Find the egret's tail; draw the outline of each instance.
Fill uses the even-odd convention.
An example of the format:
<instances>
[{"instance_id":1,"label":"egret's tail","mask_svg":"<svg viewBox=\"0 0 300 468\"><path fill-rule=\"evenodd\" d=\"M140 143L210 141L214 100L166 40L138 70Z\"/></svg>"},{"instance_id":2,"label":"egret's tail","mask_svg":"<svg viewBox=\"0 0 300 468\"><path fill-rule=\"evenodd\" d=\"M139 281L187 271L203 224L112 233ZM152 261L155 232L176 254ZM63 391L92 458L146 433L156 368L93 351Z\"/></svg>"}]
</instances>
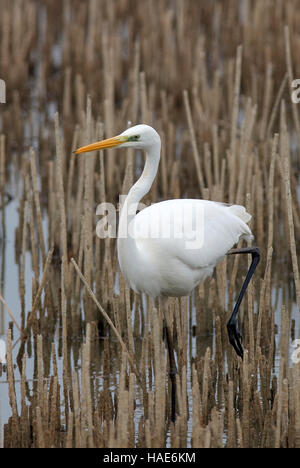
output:
<instances>
[{"instance_id":1,"label":"egret's tail","mask_svg":"<svg viewBox=\"0 0 300 468\"><path fill-rule=\"evenodd\" d=\"M237 217L242 221L243 221L242 230L243 228L243 235L242 233L240 239L244 239L248 242L251 242L254 238L250 229L247 223L249 223L252 217L246 210L245 207L238 205L233 205L229 207L230 212Z\"/></svg>"},{"instance_id":2,"label":"egret's tail","mask_svg":"<svg viewBox=\"0 0 300 468\"><path fill-rule=\"evenodd\" d=\"M233 214L238 217L244 222L247 224L248 223L249 223L252 217L246 210L245 207L244 207L240 205L233 205L228 208L231 212Z\"/></svg>"}]
</instances>

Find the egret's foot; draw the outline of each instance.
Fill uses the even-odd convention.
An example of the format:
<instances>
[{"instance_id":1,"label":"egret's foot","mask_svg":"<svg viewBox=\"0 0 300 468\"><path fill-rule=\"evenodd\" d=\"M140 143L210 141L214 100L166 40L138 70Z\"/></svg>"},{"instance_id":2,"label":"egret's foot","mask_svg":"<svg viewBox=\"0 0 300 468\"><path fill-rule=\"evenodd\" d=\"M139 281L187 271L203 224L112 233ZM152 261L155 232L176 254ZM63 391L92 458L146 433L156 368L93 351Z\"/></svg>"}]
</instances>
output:
<instances>
[{"instance_id":1,"label":"egret's foot","mask_svg":"<svg viewBox=\"0 0 300 468\"><path fill-rule=\"evenodd\" d=\"M229 321L227 324L228 335L230 344L232 345L236 352L238 356L242 358L243 360L243 355L244 353L242 345L242 335L238 327L237 322L233 322Z\"/></svg>"}]
</instances>

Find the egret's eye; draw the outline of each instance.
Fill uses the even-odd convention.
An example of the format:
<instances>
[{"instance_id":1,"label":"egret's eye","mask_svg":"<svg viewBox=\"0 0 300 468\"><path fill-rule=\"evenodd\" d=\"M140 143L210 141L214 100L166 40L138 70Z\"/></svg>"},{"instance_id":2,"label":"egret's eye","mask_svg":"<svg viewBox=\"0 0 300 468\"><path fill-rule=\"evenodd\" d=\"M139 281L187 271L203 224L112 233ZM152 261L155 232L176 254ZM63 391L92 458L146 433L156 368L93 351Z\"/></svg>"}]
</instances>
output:
<instances>
[{"instance_id":1,"label":"egret's eye","mask_svg":"<svg viewBox=\"0 0 300 468\"><path fill-rule=\"evenodd\" d=\"M134 141L132 142L137 141L140 139L140 135L135 135L130 137L129 137L128 141Z\"/></svg>"}]
</instances>

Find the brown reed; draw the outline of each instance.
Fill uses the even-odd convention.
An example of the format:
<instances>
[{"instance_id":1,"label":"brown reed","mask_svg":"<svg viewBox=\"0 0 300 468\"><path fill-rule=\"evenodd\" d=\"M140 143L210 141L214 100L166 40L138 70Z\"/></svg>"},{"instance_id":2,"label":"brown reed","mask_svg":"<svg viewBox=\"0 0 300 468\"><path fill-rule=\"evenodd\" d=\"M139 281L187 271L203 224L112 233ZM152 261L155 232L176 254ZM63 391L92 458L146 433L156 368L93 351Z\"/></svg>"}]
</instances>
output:
<instances>
[{"instance_id":1,"label":"brown reed","mask_svg":"<svg viewBox=\"0 0 300 468\"><path fill-rule=\"evenodd\" d=\"M7 370L0 378L7 391L11 415L4 422L3 447L124 447L226 447L233 448L300 447L300 366L290 361L291 342L299 336L298 309L300 305L299 259L300 208L298 203L300 138L298 108L290 102L291 83L300 73L298 24L300 17L295 0L242 2L239 10L234 0L221 2L159 1L155 9L150 1L109 1L37 2L0 0L0 68L8 87L7 105L1 107L0 134L1 255L0 300L3 305L0 321L2 332L8 315L15 325L7 330ZM247 262L237 256L220 262L212 279L205 280L188 299L170 298L166 316L176 350L177 422L171 423L171 384L168 374L168 356L163 335L163 310L129 290L118 268L115 239L100 239L94 234L99 220L95 205L102 202L118 203L119 194L126 194L143 169L143 158L131 151L78 157L71 153L79 145L114 135L132 124L143 122L154 126L162 137L162 160L154 186L144 201L147 204L169 198L201 198L245 205L252 216L251 227L263 258L241 308L240 323L244 338L245 360L237 359L228 344L226 324L246 272ZM10 287L20 295L20 311L9 308L6 269L7 224L9 220L11 191L20 212L14 241L19 283ZM42 8L45 13L45 26L37 23ZM31 306L25 301L29 291L32 297ZM14 367L16 346L18 369ZM29 94L32 83L37 92ZM19 373L21 392L17 391ZM27 273L31 266L33 279Z\"/></svg>"}]
</instances>

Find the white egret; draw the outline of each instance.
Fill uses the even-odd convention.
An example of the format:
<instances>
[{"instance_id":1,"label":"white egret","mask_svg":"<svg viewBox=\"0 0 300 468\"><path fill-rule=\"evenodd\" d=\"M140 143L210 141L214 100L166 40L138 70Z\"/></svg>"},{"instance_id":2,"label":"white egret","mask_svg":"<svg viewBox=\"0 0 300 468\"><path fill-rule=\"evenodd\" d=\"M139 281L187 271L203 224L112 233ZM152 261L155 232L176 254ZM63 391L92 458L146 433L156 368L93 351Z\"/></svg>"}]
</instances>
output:
<instances>
[{"instance_id":1,"label":"white egret","mask_svg":"<svg viewBox=\"0 0 300 468\"><path fill-rule=\"evenodd\" d=\"M130 190L122 209L119 225L118 240L118 257L121 271L131 288L138 293L146 293L152 297L187 296L201 282L213 274L214 268L227 254L252 253L252 262L231 317L227 325L230 342L239 356L243 357L241 337L237 324L238 309L248 284L260 259L259 251L256 247L232 250L230 249L242 239L250 240L253 236L248 225L251 217L242 206L225 204L209 201L180 199L164 201L148 207L136 214L139 202L149 192L158 170L161 150L161 138L152 127L145 125L138 125L124 131L121 135L85 146L77 150L77 154L114 147L139 149L146 151L146 162L142 175ZM171 339L167 329L167 334L171 371L175 364L173 353L170 349ZM174 372L172 380L175 389Z\"/></svg>"}]
</instances>

